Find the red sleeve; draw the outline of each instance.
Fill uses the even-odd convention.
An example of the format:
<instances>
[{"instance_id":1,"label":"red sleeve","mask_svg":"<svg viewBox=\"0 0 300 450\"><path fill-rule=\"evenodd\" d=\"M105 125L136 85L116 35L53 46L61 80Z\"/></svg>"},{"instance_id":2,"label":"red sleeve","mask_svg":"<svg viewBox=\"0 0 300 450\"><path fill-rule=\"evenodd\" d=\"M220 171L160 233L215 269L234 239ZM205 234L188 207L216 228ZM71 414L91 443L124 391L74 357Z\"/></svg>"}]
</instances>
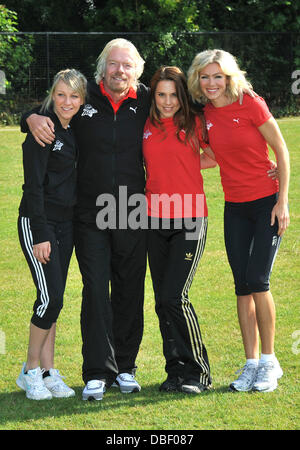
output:
<instances>
[{"instance_id":1,"label":"red sleeve","mask_svg":"<svg viewBox=\"0 0 300 450\"><path fill-rule=\"evenodd\" d=\"M144 129L146 129L146 127L150 127L149 126L151 122L150 123L150 118L148 117L145 123Z\"/></svg>"},{"instance_id":2,"label":"red sleeve","mask_svg":"<svg viewBox=\"0 0 300 450\"><path fill-rule=\"evenodd\" d=\"M250 118L253 124L257 127L261 126L262 125L268 120L273 116L272 115L265 101L262 97L255 97L253 98L249 97L250 99L249 104L249 108Z\"/></svg>"},{"instance_id":3,"label":"red sleeve","mask_svg":"<svg viewBox=\"0 0 300 450\"><path fill-rule=\"evenodd\" d=\"M209 145L209 144L204 141L203 136L203 124L201 120L200 120L198 116L196 116L196 133L198 136L200 147L203 149L210 146Z\"/></svg>"}]
</instances>

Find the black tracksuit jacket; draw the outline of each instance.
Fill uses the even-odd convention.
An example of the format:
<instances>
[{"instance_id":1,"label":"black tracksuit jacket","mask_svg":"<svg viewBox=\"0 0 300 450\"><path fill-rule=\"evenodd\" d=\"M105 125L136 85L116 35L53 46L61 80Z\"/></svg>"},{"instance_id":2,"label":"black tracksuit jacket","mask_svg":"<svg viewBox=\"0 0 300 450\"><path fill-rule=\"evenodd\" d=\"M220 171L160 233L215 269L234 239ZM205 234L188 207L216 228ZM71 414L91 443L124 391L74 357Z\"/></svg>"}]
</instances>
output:
<instances>
[{"instance_id":1,"label":"black tracksuit jacket","mask_svg":"<svg viewBox=\"0 0 300 450\"><path fill-rule=\"evenodd\" d=\"M71 128L64 129L56 115L52 112L45 114L50 117L55 125L55 139L52 144L41 147L35 140L31 133L28 133L22 146L23 150L23 163L24 175L23 194L19 209L20 216L26 217L30 217L30 225L33 237L33 244L51 240L47 224L48 220L59 222L73 219L74 206L76 202L76 178L77 151L74 136Z\"/></svg>"},{"instance_id":2,"label":"black tracksuit jacket","mask_svg":"<svg viewBox=\"0 0 300 450\"><path fill-rule=\"evenodd\" d=\"M99 195L105 193L113 194L117 199L120 186L126 186L128 195L135 193L144 193L145 181L145 175L143 163L142 145L144 124L149 114L150 100L150 89L140 83L137 89L137 99L129 98L123 101L116 114L115 113L108 98L102 94L99 85L94 81L88 81L88 87L87 101L72 120L70 124L74 132L79 153L77 177L78 181L77 190L78 195L75 215L80 221L95 223L96 215L99 209L96 205L96 200ZM21 130L26 133L28 129L26 119L32 112L39 113L37 108L23 115L21 123Z\"/></svg>"},{"instance_id":3,"label":"black tracksuit jacket","mask_svg":"<svg viewBox=\"0 0 300 450\"><path fill-rule=\"evenodd\" d=\"M113 194L117 199L120 186L126 186L128 195L135 193L143 193L145 185L145 175L143 163L142 148L143 133L144 125L149 113L150 99L150 90L142 84L137 85L137 99L131 98L125 99L115 114L108 98L101 93L99 85L94 82L88 82L88 101L71 121L79 151L78 174L78 200L76 209L78 218L84 217L84 221L91 221L95 224L96 200L99 195L105 193Z\"/></svg>"}]
</instances>

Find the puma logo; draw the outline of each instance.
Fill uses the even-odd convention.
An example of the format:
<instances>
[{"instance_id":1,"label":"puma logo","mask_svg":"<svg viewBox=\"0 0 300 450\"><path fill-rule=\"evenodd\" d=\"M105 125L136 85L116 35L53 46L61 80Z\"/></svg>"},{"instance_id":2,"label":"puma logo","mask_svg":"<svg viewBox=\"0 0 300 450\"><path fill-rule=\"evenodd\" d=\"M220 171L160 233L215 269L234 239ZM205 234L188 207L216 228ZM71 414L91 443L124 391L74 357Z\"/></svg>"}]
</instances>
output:
<instances>
[{"instance_id":1,"label":"puma logo","mask_svg":"<svg viewBox=\"0 0 300 450\"><path fill-rule=\"evenodd\" d=\"M129 109L134 111L135 115L136 113L137 107L133 108L134 107L130 107Z\"/></svg>"}]
</instances>

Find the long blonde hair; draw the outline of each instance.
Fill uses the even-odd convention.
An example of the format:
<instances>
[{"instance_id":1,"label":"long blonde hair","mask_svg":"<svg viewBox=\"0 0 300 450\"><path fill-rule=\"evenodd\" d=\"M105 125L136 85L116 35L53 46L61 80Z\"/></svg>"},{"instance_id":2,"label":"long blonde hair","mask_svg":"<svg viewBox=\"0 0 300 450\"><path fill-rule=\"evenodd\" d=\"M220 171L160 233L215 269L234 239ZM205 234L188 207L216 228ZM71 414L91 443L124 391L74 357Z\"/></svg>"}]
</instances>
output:
<instances>
[{"instance_id":1,"label":"long blonde hair","mask_svg":"<svg viewBox=\"0 0 300 450\"><path fill-rule=\"evenodd\" d=\"M67 69L59 71L54 78L53 83L47 96L43 102L40 112L44 112L48 111L52 108L53 102L53 95L55 91L57 84L62 81L75 92L79 95L83 102L85 101L87 80L83 74L75 69Z\"/></svg>"},{"instance_id":2,"label":"long blonde hair","mask_svg":"<svg viewBox=\"0 0 300 450\"><path fill-rule=\"evenodd\" d=\"M215 63L219 64L224 74L226 75L228 82L226 90L226 95L232 102L237 100L238 96L242 93L244 89L252 89L252 85L245 77L246 72L242 71L239 67L235 57L228 52L218 49L214 49L212 50L206 50L197 54L194 59L188 71L188 88L193 100L202 103L206 103L209 101L202 91L199 82L199 74L208 64Z\"/></svg>"}]
</instances>

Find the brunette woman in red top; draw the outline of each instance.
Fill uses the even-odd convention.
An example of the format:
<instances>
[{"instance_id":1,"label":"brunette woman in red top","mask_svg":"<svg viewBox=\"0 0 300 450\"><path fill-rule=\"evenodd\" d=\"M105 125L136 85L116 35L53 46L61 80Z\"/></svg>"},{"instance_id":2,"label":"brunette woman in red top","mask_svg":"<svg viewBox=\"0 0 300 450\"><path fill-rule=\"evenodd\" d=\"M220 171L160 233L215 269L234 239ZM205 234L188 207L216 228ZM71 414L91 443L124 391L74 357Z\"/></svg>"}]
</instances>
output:
<instances>
[{"instance_id":1,"label":"brunette woman in red top","mask_svg":"<svg viewBox=\"0 0 300 450\"><path fill-rule=\"evenodd\" d=\"M149 263L155 296L156 309L163 341L163 350L166 361L165 367L168 377L160 387L160 391L177 391L196 394L208 389L211 383L210 370L206 349L203 343L197 316L187 295L205 246L207 223L207 208L201 172L201 168L215 167L217 163L205 154L200 155L200 146L205 147L202 136L204 129L202 122L191 110L186 81L183 72L176 67L162 67L154 75L151 81L151 103L150 116L144 127L143 152L147 176L146 181L146 193L149 221L148 249Z\"/></svg>"},{"instance_id":2,"label":"brunette woman in red top","mask_svg":"<svg viewBox=\"0 0 300 450\"><path fill-rule=\"evenodd\" d=\"M239 93L251 86L231 54L222 50L208 50L197 54L189 70L188 84L193 100L206 104L204 110L207 126L210 147L220 167L220 174L225 197L224 225L226 250L234 278L239 320L247 361L238 379L231 383L230 388L237 391L253 391L272 392L277 386L277 381L283 373L274 352L275 318L275 306L269 286L270 275L282 236L289 223L288 200L289 170L289 154L281 133L264 100L260 97L245 96L242 105L238 100ZM270 164L268 152L268 143L276 154L279 183L267 174ZM261 341L261 357L259 360L259 336Z\"/></svg>"}]
</instances>

